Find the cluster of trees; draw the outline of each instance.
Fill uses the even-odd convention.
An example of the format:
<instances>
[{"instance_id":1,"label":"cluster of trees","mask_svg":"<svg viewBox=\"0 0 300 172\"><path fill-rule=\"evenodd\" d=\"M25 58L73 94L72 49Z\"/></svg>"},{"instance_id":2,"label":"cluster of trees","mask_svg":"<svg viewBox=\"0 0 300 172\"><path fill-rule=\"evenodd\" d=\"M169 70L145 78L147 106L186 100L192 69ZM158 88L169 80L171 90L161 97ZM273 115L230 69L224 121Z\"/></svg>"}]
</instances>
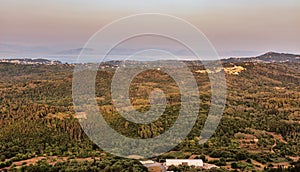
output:
<instances>
[{"instance_id":1,"label":"cluster of trees","mask_svg":"<svg viewBox=\"0 0 300 172\"><path fill-rule=\"evenodd\" d=\"M62 162L58 162L54 164L51 164L44 160L39 160L36 164L24 165L22 167L18 168L13 167L8 171L16 171L45 172L56 172L60 171L69 172L146 172L147 168L145 167L137 161L126 159L121 159L117 158L107 157L107 158L100 160L92 159L94 160L88 161L83 161L69 160Z\"/></svg>"}]
</instances>

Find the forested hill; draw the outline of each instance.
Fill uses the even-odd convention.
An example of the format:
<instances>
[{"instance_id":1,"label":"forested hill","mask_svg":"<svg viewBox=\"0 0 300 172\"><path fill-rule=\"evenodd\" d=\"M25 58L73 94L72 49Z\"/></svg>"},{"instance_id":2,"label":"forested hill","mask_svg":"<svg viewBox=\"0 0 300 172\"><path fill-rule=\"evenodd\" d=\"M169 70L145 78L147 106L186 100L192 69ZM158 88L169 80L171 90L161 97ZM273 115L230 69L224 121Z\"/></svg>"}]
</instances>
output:
<instances>
[{"instance_id":1,"label":"forested hill","mask_svg":"<svg viewBox=\"0 0 300 172\"><path fill-rule=\"evenodd\" d=\"M243 58L235 57L227 59L224 59L221 61L226 62L256 62L273 63L279 63L286 62L299 63L300 61L300 55L291 54L281 53L271 52L269 52L262 55L255 57L241 57Z\"/></svg>"},{"instance_id":2,"label":"forested hill","mask_svg":"<svg viewBox=\"0 0 300 172\"><path fill-rule=\"evenodd\" d=\"M222 120L214 136L206 144L199 144L199 135L207 116L210 105L210 87L207 73L203 72L203 66L189 66L195 77L199 86L201 100L201 106L197 122L188 137L180 144L171 151L152 160L171 158L201 158L206 162L219 166L221 172L235 169L243 171L262 170L270 171L274 168L294 168L294 165L299 164L300 146L300 66L298 62L264 63L240 62L233 62L224 64L228 88L226 106ZM0 169L13 169L20 168L26 171L147 171L138 161L115 157L103 151L90 141L82 130L74 112L72 98L72 89L73 65L33 65L0 63ZM110 85L115 69L112 65L106 68L99 68L96 84L96 94L99 107L107 122L117 131L128 137L145 139L154 137L168 130L177 118L180 107L180 96L177 85L172 78L158 70L150 70L137 75L130 86L130 92L132 103L137 109L143 112L149 109L148 93L157 87L165 91L167 101L166 112L156 121L150 124L141 125L130 122L121 117L111 103Z\"/></svg>"}]
</instances>

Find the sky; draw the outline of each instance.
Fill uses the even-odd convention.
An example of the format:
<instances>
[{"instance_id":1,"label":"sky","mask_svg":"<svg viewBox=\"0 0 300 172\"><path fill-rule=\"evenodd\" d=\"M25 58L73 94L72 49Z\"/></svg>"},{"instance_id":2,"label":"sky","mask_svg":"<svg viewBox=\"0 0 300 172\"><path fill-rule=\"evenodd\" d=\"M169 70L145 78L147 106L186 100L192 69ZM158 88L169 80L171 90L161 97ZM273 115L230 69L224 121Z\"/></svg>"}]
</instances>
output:
<instances>
[{"instance_id":1,"label":"sky","mask_svg":"<svg viewBox=\"0 0 300 172\"><path fill-rule=\"evenodd\" d=\"M120 18L135 14L146 13L159 13L173 15L189 22L194 25L204 33L216 49L221 56L242 56L255 55L270 51L300 53L300 0L294 0L211 0L188 0L182 1L176 0L129 0L125 1L113 0L108 1L100 0L92 0L88 1L80 0L46 0L42 1L32 0L1 0L0 11L0 55L7 54L22 55L22 53L42 55L77 48L83 47L85 43L93 34L106 25Z\"/></svg>"}]
</instances>

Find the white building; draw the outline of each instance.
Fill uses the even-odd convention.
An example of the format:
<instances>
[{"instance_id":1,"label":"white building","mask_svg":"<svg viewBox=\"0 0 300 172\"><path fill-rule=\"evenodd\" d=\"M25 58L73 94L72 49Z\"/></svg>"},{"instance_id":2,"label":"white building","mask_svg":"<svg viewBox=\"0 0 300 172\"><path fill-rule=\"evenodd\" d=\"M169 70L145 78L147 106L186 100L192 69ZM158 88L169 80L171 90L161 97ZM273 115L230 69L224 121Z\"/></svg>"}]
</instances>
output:
<instances>
[{"instance_id":1,"label":"white building","mask_svg":"<svg viewBox=\"0 0 300 172\"><path fill-rule=\"evenodd\" d=\"M140 163L144 165L149 164L154 164L155 162L151 160L148 160L144 161L140 161Z\"/></svg>"},{"instance_id":2,"label":"white building","mask_svg":"<svg viewBox=\"0 0 300 172\"><path fill-rule=\"evenodd\" d=\"M183 165L192 166L199 167L203 167L204 164L203 163L202 159L166 159L166 166L168 167L172 165L176 166Z\"/></svg>"}]
</instances>

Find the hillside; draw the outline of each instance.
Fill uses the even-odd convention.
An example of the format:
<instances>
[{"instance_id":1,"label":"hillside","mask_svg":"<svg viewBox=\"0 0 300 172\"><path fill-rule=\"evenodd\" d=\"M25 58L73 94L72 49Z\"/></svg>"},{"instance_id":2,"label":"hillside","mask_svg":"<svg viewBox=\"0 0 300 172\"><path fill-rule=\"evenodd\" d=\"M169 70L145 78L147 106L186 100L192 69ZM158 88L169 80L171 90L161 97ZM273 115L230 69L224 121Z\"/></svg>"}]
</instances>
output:
<instances>
[{"instance_id":1,"label":"hillside","mask_svg":"<svg viewBox=\"0 0 300 172\"><path fill-rule=\"evenodd\" d=\"M207 115L210 103L209 81L205 72L196 72L203 70L203 66L196 64L190 66L198 83L202 102L197 122L186 140L169 152L158 157L153 160L172 158L201 158L205 161L220 166L222 171L237 169L249 171L291 166L299 160L300 150L300 76L299 63L295 62L265 63L239 62L223 63L227 70L226 75L228 87L226 108L221 122L214 136L206 143L202 145L198 145L199 135ZM44 65L28 65L0 63L0 124L0 169L8 169L21 168L28 171L45 168L50 169L89 171L96 170L110 170L126 169L136 171L147 171L138 161L115 157L104 152L89 140L82 130L75 116L72 101L72 84L73 66L61 65L48 66ZM176 83L166 74L156 70L151 70L138 75L133 81L130 91L133 106L141 111L145 111L149 108L148 93L157 87L165 91L168 103L165 114L152 124L144 125L138 125L127 121L118 114L111 102L110 85L115 69L110 67L98 71L96 92L99 108L104 113L105 119L115 130L129 137L138 138L152 138L168 130L178 115L180 97ZM265 54L258 59L267 58ZM275 59L281 59L277 55Z\"/></svg>"},{"instance_id":2,"label":"hillside","mask_svg":"<svg viewBox=\"0 0 300 172\"><path fill-rule=\"evenodd\" d=\"M269 52L262 55L255 57L251 57L245 58L247 57L240 58L236 57L227 59L223 59L222 61L227 62L256 62L273 63L281 63L286 62L299 63L300 61L300 55L290 54L282 53L270 52Z\"/></svg>"}]
</instances>

